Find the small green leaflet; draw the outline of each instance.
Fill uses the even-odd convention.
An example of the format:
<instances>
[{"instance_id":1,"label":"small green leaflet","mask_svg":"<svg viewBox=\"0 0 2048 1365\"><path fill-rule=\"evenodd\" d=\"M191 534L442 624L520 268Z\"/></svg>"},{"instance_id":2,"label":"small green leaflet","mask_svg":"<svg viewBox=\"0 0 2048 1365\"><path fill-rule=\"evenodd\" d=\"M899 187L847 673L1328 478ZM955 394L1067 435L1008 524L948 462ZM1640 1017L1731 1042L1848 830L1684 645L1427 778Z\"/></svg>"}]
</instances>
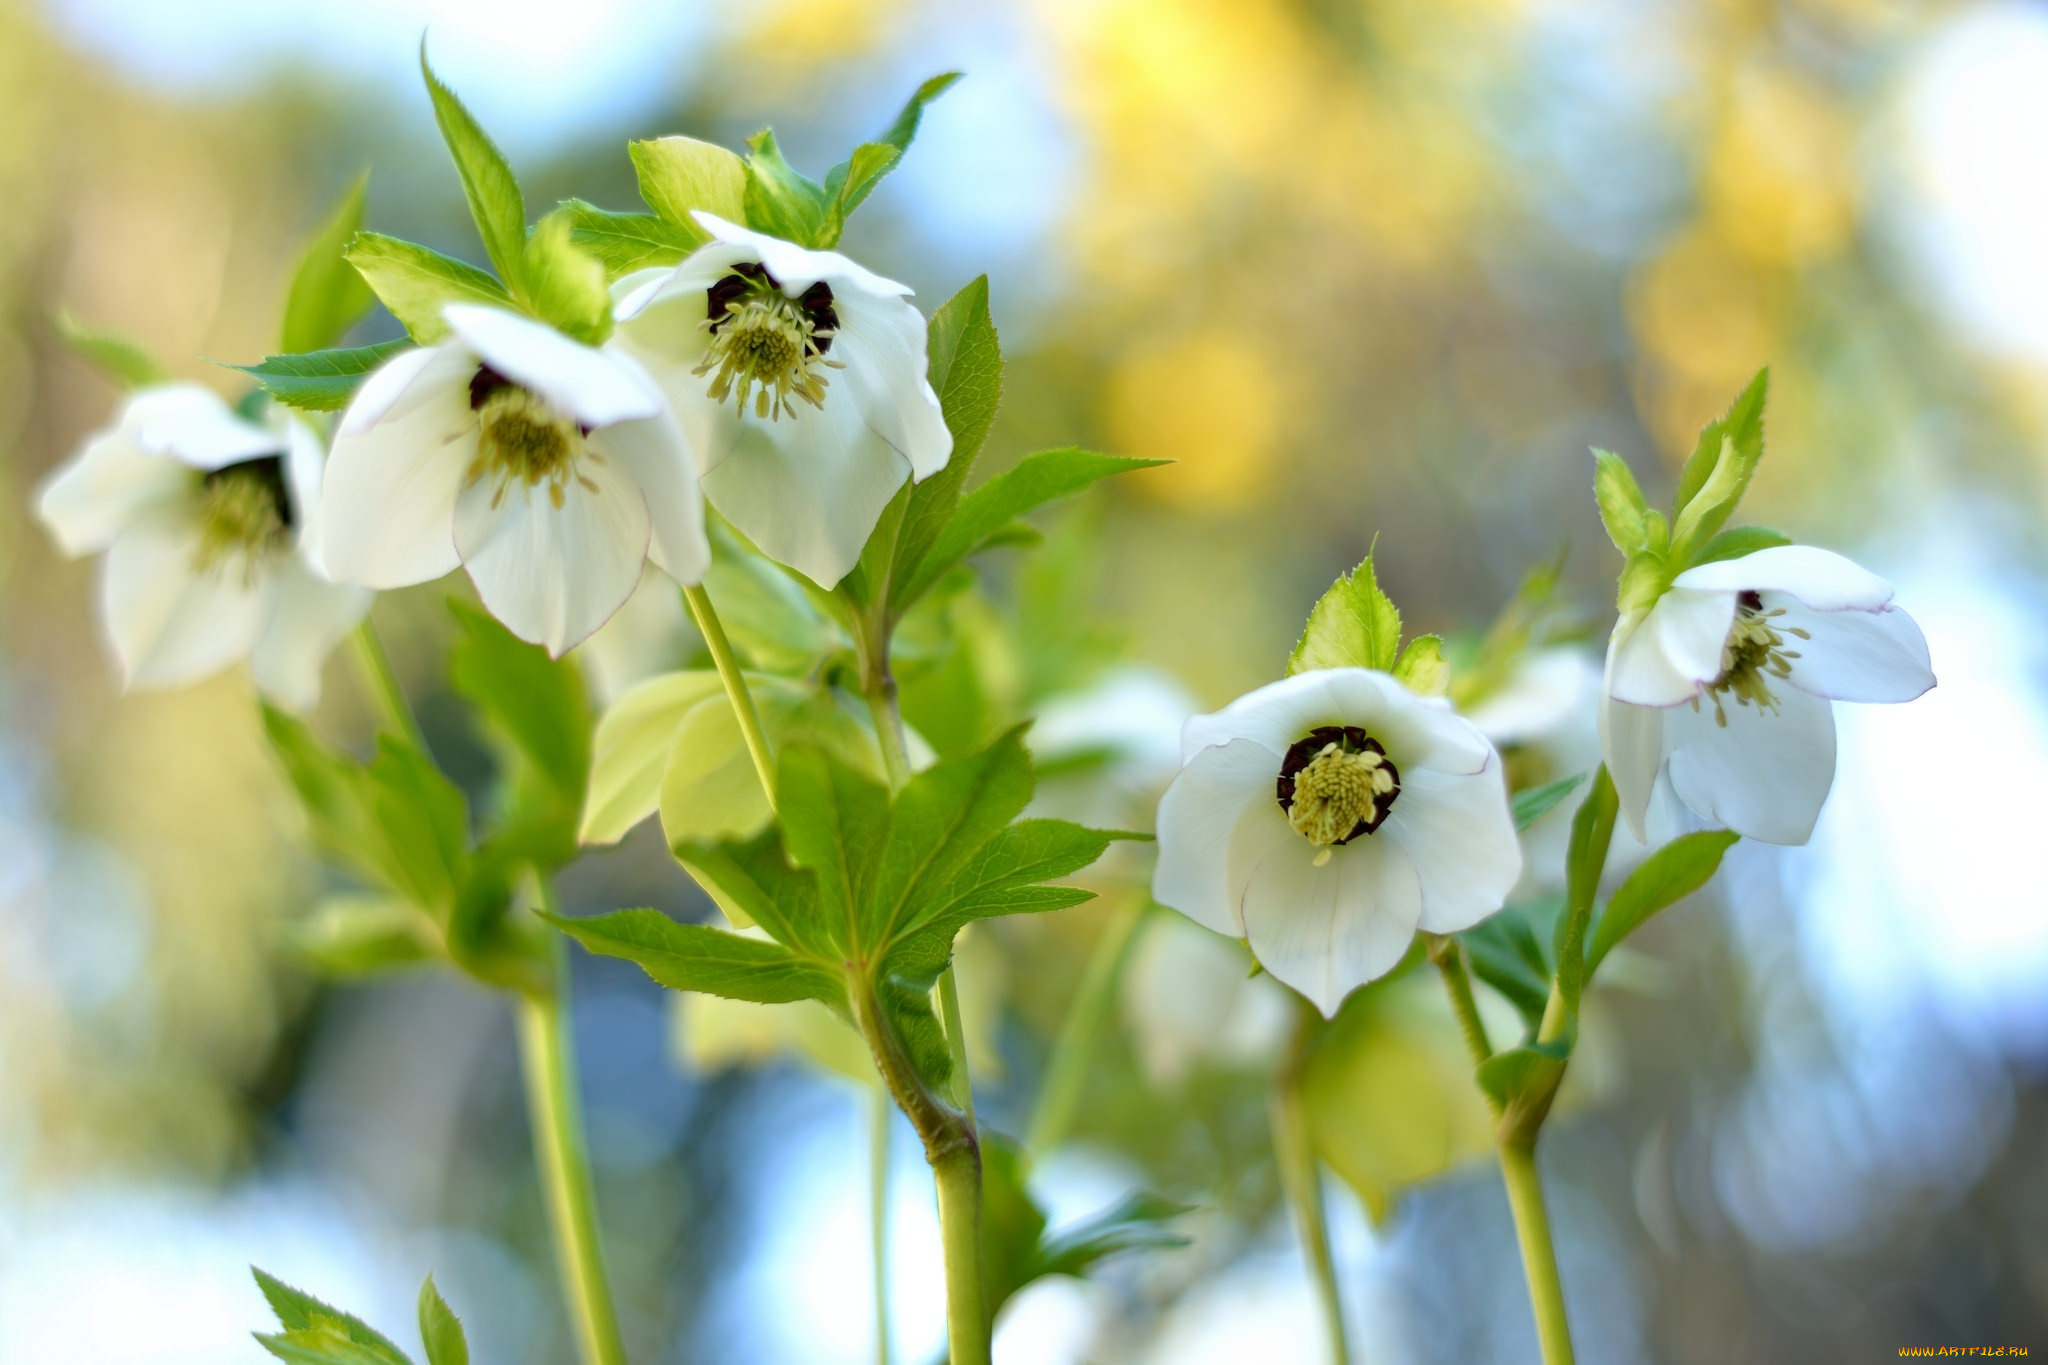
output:
<instances>
[{"instance_id":1,"label":"small green leaflet","mask_svg":"<svg viewBox=\"0 0 2048 1365\"><path fill-rule=\"evenodd\" d=\"M429 1365L469 1365L469 1351L461 1322L444 1300L430 1275L422 1284L418 1305L419 1325Z\"/></svg>"},{"instance_id":2,"label":"small green leaflet","mask_svg":"<svg viewBox=\"0 0 2048 1365\"><path fill-rule=\"evenodd\" d=\"M88 328L76 321L68 311L59 310L50 317L53 328L66 346L124 387L137 388L168 382L170 375L160 362L138 343L112 333Z\"/></svg>"},{"instance_id":3,"label":"small green leaflet","mask_svg":"<svg viewBox=\"0 0 2048 1365\"><path fill-rule=\"evenodd\" d=\"M1355 571L1339 577L1316 604L1288 661L1288 675L1315 669L1354 667L1391 671L1396 666L1401 629L1401 614L1377 583L1372 554L1368 554Z\"/></svg>"},{"instance_id":4,"label":"small green leaflet","mask_svg":"<svg viewBox=\"0 0 2048 1365\"><path fill-rule=\"evenodd\" d=\"M1768 369L1760 371L1724 416L1703 428L1694 451L1682 470L1675 500L1671 534L1673 559L1678 570L1688 567L1733 513L1755 472L1763 451L1765 406L1768 388Z\"/></svg>"},{"instance_id":5,"label":"small green leaflet","mask_svg":"<svg viewBox=\"0 0 2048 1365\"><path fill-rule=\"evenodd\" d=\"M310 243L296 271L289 290L280 335L280 345L285 354L312 352L334 347L371 306L375 299L358 272L350 266L343 253L363 223L368 172L359 175Z\"/></svg>"},{"instance_id":6,"label":"small green leaflet","mask_svg":"<svg viewBox=\"0 0 2048 1365\"><path fill-rule=\"evenodd\" d=\"M961 72L947 72L928 79L913 93L890 128L875 142L860 145L848 159L831 168L823 188L829 199L827 230L831 243L836 243L847 219L899 163L916 135L925 107L960 80Z\"/></svg>"},{"instance_id":7,"label":"small green leaflet","mask_svg":"<svg viewBox=\"0 0 2048 1365\"><path fill-rule=\"evenodd\" d=\"M443 138L456 165L473 219L491 261L516 294L524 294L524 256L527 233L524 200L508 162L452 90L438 78L429 64L424 34L420 45L420 67Z\"/></svg>"},{"instance_id":8,"label":"small green leaflet","mask_svg":"<svg viewBox=\"0 0 2048 1365\"><path fill-rule=\"evenodd\" d=\"M1572 793L1586 778L1586 774L1580 773L1534 788L1516 793L1510 801L1516 831L1526 830Z\"/></svg>"},{"instance_id":9,"label":"small green leaflet","mask_svg":"<svg viewBox=\"0 0 2048 1365\"><path fill-rule=\"evenodd\" d=\"M612 331L613 313L605 265L599 257L574 242L573 216L558 210L541 220L526 241L521 272L525 301L532 313L568 336L591 347L601 344Z\"/></svg>"},{"instance_id":10,"label":"small green leaflet","mask_svg":"<svg viewBox=\"0 0 2048 1365\"><path fill-rule=\"evenodd\" d=\"M1594 928L1586 953L1586 972L1589 979L1607 953L1657 913L1703 887L1715 874L1725 853L1740 837L1732 831L1701 831L1684 835L1659 849L1634 870L1612 897Z\"/></svg>"},{"instance_id":11,"label":"small green leaflet","mask_svg":"<svg viewBox=\"0 0 2048 1365\"><path fill-rule=\"evenodd\" d=\"M677 264L704 241L702 232L649 213L630 213L606 211L579 199L564 200L557 211L568 215L575 243L602 263L609 278L615 280L639 269Z\"/></svg>"},{"instance_id":12,"label":"small green leaflet","mask_svg":"<svg viewBox=\"0 0 2048 1365\"><path fill-rule=\"evenodd\" d=\"M693 245L708 241L708 235L691 217L699 209L736 224L743 222L748 175L746 163L726 148L681 135L633 142L628 146L643 201L677 232L694 238Z\"/></svg>"},{"instance_id":13,"label":"small green leaflet","mask_svg":"<svg viewBox=\"0 0 2048 1365\"><path fill-rule=\"evenodd\" d=\"M431 345L449 333L441 311L448 303L467 303L509 308L512 300L503 285L488 273L423 246L371 232L357 233L345 254L383 304L420 345Z\"/></svg>"},{"instance_id":14,"label":"small green leaflet","mask_svg":"<svg viewBox=\"0 0 2048 1365\"><path fill-rule=\"evenodd\" d=\"M1648 508L1634 475L1622 457L1606 450L1596 449L1595 498L1605 528L1614 546L1626 556L1646 548L1649 537Z\"/></svg>"},{"instance_id":15,"label":"small green leaflet","mask_svg":"<svg viewBox=\"0 0 2048 1365\"><path fill-rule=\"evenodd\" d=\"M1724 530L1716 534L1696 556L1695 564L1740 558L1764 549L1792 544L1790 538L1772 529L1760 526L1746 526Z\"/></svg>"},{"instance_id":16,"label":"small green leaflet","mask_svg":"<svg viewBox=\"0 0 2048 1365\"><path fill-rule=\"evenodd\" d=\"M1416 637L1403 649L1392 671L1394 677L1415 695L1425 697L1441 697L1448 691L1451 673L1450 666L1443 656L1441 636L1431 634Z\"/></svg>"},{"instance_id":17,"label":"small green leaflet","mask_svg":"<svg viewBox=\"0 0 2048 1365\"><path fill-rule=\"evenodd\" d=\"M436 955L430 924L420 909L396 897L345 892L328 898L291 929L288 940L292 948L327 975L344 978L367 976L432 960Z\"/></svg>"},{"instance_id":18,"label":"small green leaflet","mask_svg":"<svg viewBox=\"0 0 2048 1365\"><path fill-rule=\"evenodd\" d=\"M346 407L365 378L377 368L413 344L408 340L399 339L360 347L270 356L258 365L230 367L250 376L278 402L305 411L337 411Z\"/></svg>"},{"instance_id":19,"label":"small green leaflet","mask_svg":"<svg viewBox=\"0 0 2048 1365\"><path fill-rule=\"evenodd\" d=\"M787 164L773 130L766 127L747 140L751 153L747 163L747 179L743 199L746 224L754 229L807 247L820 248L830 245L825 239L828 210L825 189Z\"/></svg>"},{"instance_id":20,"label":"small green leaflet","mask_svg":"<svg viewBox=\"0 0 2048 1365\"><path fill-rule=\"evenodd\" d=\"M334 1308L252 1267L252 1273L283 1330L276 1334L254 1333L255 1338L271 1355L292 1365L413 1365L409 1358L392 1342L358 1318ZM432 1361L432 1365L461 1365L458 1357Z\"/></svg>"}]
</instances>

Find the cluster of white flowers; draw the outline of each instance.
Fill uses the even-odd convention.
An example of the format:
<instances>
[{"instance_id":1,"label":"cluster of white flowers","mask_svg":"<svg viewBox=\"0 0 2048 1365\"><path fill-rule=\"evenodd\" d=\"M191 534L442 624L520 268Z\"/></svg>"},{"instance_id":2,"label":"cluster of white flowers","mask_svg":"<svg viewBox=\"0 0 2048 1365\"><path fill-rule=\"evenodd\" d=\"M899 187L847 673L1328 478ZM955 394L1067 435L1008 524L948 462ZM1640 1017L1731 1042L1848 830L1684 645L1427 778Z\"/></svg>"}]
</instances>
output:
<instances>
[{"instance_id":1,"label":"cluster of white flowers","mask_svg":"<svg viewBox=\"0 0 2048 1365\"><path fill-rule=\"evenodd\" d=\"M953 445L926 375L925 326L907 290L832 252L809 251L703 214L699 217L712 239L676 266L637 273L617 286L619 331L600 349L505 308L454 302L441 309L445 340L397 355L363 382L325 450L309 423L276 406L252 421L197 384L161 384L134 391L113 423L43 484L38 512L69 555L105 552L102 616L130 687L184 685L247 658L257 686L276 703L302 710L316 700L324 658L366 612L371 594L466 570L485 606L516 634L559 655L588 637L630 597L647 561L685 585L699 582L709 562L702 497L766 552L829 589L851 569L886 503L905 482L943 469Z\"/></svg>"}]
</instances>

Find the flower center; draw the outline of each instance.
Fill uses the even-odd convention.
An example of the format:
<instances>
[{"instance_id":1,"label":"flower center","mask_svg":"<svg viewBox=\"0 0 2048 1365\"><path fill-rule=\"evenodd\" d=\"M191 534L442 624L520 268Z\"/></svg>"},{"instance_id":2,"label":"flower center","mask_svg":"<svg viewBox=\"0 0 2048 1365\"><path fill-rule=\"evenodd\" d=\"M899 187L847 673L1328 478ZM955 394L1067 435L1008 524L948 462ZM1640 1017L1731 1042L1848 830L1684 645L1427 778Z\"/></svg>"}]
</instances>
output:
<instances>
[{"instance_id":1,"label":"flower center","mask_svg":"<svg viewBox=\"0 0 2048 1365\"><path fill-rule=\"evenodd\" d=\"M1784 648L1786 635L1808 640L1811 633L1796 627L1778 625L1775 620L1785 614L1783 607L1765 611L1760 594L1748 590L1739 595L1736 614L1722 651L1722 672L1708 687L1720 727L1728 724L1724 698L1732 696L1737 705L1755 705L1760 712L1776 713L1778 703L1769 680L1788 678L1792 661L1802 656L1798 651ZM1693 706L1697 711L1700 700L1695 696Z\"/></svg>"},{"instance_id":2,"label":"flower center","mask_svg":"<svg viewBox=\"0 0 2048 1365\"><path fill-rule=\"evenodd\" d=\"M716 403L734 395L736 407L744 413L751 395L757 416L772 419L795 414L792 396L822 408L827 380L822 370L844 366L826 358L839 325L830 286L821 281L791 300L762 265L742 262L707 290L707 316L703 325L712 339L694 374L712 376L708 392Z\"/></svg>"},{"instance_id":3,"label":"flower center","mask_svg":"<svg viewBox=\"0 0 2048 1365\"><path fill-rule=\"evenodd\" d=\"M1400 774L1380 743L1359 727L1318 727L1288 749L1276 785L1276 796L1292 827L1320 850L1314 864L1320 867L1329 861L1332 848L1374 831L1383 823L1400 792Z\"/></svg>"},{"instance_id":4,"label":"flower center","mask_svg":"<svg viewBox=\"0 0 2048 1365\"><path fill-rule=\"evenodd\" d=\"M232 464L206 473L202 479L199 542L193 567L202 574L238 560L245 583L253 577L259 559L288 542L294 519L285 486L282 455L270 455Z\"/></svg>"},{"instance_id":5,"label":"flower center","mask_svg":"<svg viewBox=\"0 0 2048 1365\"><path fill-rule=\"evenodd\" d=\"M495 509L514 480L529 488L546 482L551 502L558 509L564 505L566 487L573 481L594 492L597 486L578 469L581 460L602 461L587 445L588 430L535 394L485 366L471 380L471 404L479 423L478 453L466 475L466 483L494 477L497 483L491 504Z\"/></svg>"}]
</instances>

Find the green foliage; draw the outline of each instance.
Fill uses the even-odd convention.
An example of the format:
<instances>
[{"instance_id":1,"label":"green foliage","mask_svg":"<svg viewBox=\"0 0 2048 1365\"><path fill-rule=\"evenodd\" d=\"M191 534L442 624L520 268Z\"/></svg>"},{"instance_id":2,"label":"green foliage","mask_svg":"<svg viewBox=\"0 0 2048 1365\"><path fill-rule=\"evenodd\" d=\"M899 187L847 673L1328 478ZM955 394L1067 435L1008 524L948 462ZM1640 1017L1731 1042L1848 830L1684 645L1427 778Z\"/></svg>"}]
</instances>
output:
<instances>
[{"instance_id":1,"label":"green foliage","mask_svg":"<svg viewBox=\"0 0 2048 1365\"><path fill-rule=\"evenodd\" d=\"M1738 558L1766 549L1791 544L1790 538L1772 529L1760 526L1746 526L1724 530L1716 534L1701 550L1693 562L1699 564Z\"/></svg>"},{"instance_id":2,"label":"green foliage","mask_svg":"<svg viewBox=\"0 0 2048 1365\"><path fill-rule=\"evenodd\" d=\"M1450 679L1450 667L1443 654L1441 637L1432 634L1416 637L1403 649L1392 670L1393 676L1417 696L1438 697L1447 693Z\"/></svg>"},{"instance_id":3,"label":"green foliage","mask_svg":"<svg viewBox=\"0 0 2048 1365\"><path fill-rule=\"evenodd\" d=\"M280 346L285 353L315 352L333 347L372 305L373 297L360 275L347 263L345 248L362 226L368 177L366 172L358 176L311 242L294 275L289 289L280 334Z\"/></svg>"},{"instance_id":4,"label":"green foliage","mask_svg":"<svg viewBox=\"0 0 2048 1365\"><path fill-rule=\"evenodd\" d=\"M773 941L700 925L682 924L652 909L626 909L584 919L544 916L590 951L636 962L653 980L672 989L698 992L770 1005L810 999L822 1001L843 1013L847 1010L844 976Z\"/></svg>"},{"instance_id":5,"label":"green foliage","mask_svg":"<svg viewBox=\"0 0 2048 1365\"><path fill-rule=\"evenodd\" d=\"M1555 936L1564 906L1562 895L1531 902L1512 903L1473 927L1457 934L1471 960L1473 973L1507 999L1522 1016L1531 1034L1537 1029L1547 1005L1552 977L1556 971Z\"/></svg>"},{"instance_id":6,"label":"green foliage","mask_svg":"<svg viewBox=\"0 0 2048 1365\"><path fill-rule=\"evenodd\" d=\"M490 274L423 246L375 233L357 233L345 254L379 299L418 344L431 345L449 334L441 311L448 303L467 303L510 308L512 299L502 284Z\"/></svg>"},{"instance_id":7,"label":"green foliage","mask_svg":"<svg viewBox=\"0 0 2048 1365\"><path fill-rule=\"evenodd\" d=\"M139 388L166 382L171 376L158 360L138 343L110 332L87 328L61 308L51 316L52 328L67 347L125 388Z\"/></svg>"},{"instance_id":8,"label":"green foliage","mask_svg":"<svg viewBox=\"0 0 2048 1365\"><path fill-rule=\"evenodd\" d=\"M664 674L638 684L618 699L599 720L593 742L593 759L579 836L584 843L614 843L636 824L659 808L662 783L678 727L693 708L713 698L724 704L721 682L714 670Z\"/></svg>"},{"instance_id":9,"label":"green foliage","mask_svg":"<svg viewBox=\"0 0 2048 1365\"><path fill-rule=\"evenodd\" d=\"M1047 1237L1048 1217L1027 1189L1028 1157L1019 1146L1002 1135L984 1129L981 1146L983 1191L982 1222L984 1283L987 1315L993 1321L1013 1295L1038 1279L1058 1275L1081 1278L1106 1259L1126 1251L1186 1245L1187 1239L1168 1226L1191 1209L1150 1193L1138 1193L1055 1236Z\"/></svg>"},{"instance_id":10,"label":"green foliage","mask_svg":"<svg viewBox=\"0 0 2048 1365\"><path fill-rule=\"evenodd\" d=\"M673 136L631 143L629 153L636 170L641 197L656 214L680 232L693 237L692 247L710 239L691 215L699 209L736 224L745 222L748 173L746 163L728 149L687 137Z\"/></svg>"},{"instance_id":11,"label":"green foliage","mask_svg":"<svg viewBox=\"0 0 2048 1365\"><path fill-rule=\"evenodd\" d=\"M254 1338L273 1356L292 1365L413 1365L396 1345L355 1316L343 1312L281 1282L260 1269L251 1270L283 1331L274 1334L256 1333ZM447 1365L448 1360L459 1361L460 1357L430 1358L432 1365Z\"/></svg>"},{"instance_id":12,"label":"green foliage","mask_svg":"<svg viewBox=\"0 0 2048 1365\"><path fill-rule=\"evenodd\" d=\"M1704 428L1681 474L1674 502L1673 558L1680 569L1693 562L1693 555L1721 529L1746 489L1762 456L1764 413L1768 388L1768 369L1759 372L1725 414Z\"/></svg>"},{"instance_id":13,"label":"green foliage","mask_svg":"<svg viewBox=\"0 0 2048 1365\"><path fill-rule=\"evenodd\" d=\"M824 187L791 167L784 158L773 130L764 128L748 140L747 179L742 197L746 224L758 231L808 247L830 246L826 238L828 203Z\"/></svg>"},{"instance_id":14,"label":"green foliage","mask_svg":"<svg viewBox=\"0 0 2048 1365\"><path fill-rule=\"evenodd\" d=\"M1533 1135L1547 1115L1565 1071L1571 1046L1568 1038L1550 1042L1531 1042L1501 1051L1479 1066L1476 1073L1480 1087L1502 1111L1502 1128L1515 1133Z\"/></svg>"},{"instance_id":15,"label":"green foliage","mask_svg":"<svg viewBox=\"0 0 2048 1365\"><path fill-rule=\"evenodd\" d=\"M1017 820L1032 791L1030 764L1017 731L980 753L936 763L893 796L870 776L814 744L784 745L778 767L779 826L749 841L683 846L677 855L723 907L756 924L790 955L765 969L779 982L810 980L812 997L846 1008L845 988L871 991L929 1081L943 1085L950 1064L927 997L961 927L978 918L1071 907L1092 895L1076 887L1042 885L1095 862L1114 836L1056 820ZM682 970L646 941L588 941L593 950L641 962L654 975ZM693 989L758 1000L758 987L730 982L721 968ZM802 978L789 969L799 964L812 974Z\"/></svg>"},{"instance_id":16,"label":"green foliage","mask_svg":"<svg viewBox=\"0 0 2048 1365\"><path fill-rule=\"evenodd\" d=\"M836 243L849 216L899 163L913 141L926 106L960 80L960 72L948 72L928 79L917 88L891 125L877 141L860 145L849 158L830 169L823 188L829 200L826 230L830 243Z\"/></svg>"},{"instance_id":17,"label":"green foliage","mask_svg":"<svg viewBox=\"0 0 2048 1365\"><path fill-rule=\"evenodd\" d=\"M1595 498L1605 528L1613 545L1626 556L1649 547L1650 525L1648 507L1632 471L1620 456L1605 450L1595 449L1593 453L1596 461Z\"/></svg>"},{"instance_id":18,"label":"green foliage","mask_svg":"<svg viewBox=\"0 0 2048 1365\"><path fill-rule=\"evenodd\" d=\"M451 89L436 76L428 61L424 36L420 47L420 65L443 139L456 165L470 211L489 258L515 294L523 294L527 231L524 199L506 159Z\"/></svg>"},{"instance_id":19,"label":"green foliage","mask_svg":"<svg viewBox=\"0 0 2048 1365\"><path fill-rule=\"evenodd\" d=\"M269 356L259 365L230 367L254 378L260 387L280 403L305 411L337 411L346 407L367 376L400 352L410 348L411 342L401 339L358 347Z\"/></svg>"},{"instance_id":20,"label":"green foliage","mask_svg":"<svg viewBox=\"0 0 2048 1365\"><path fill-rule=\"evenodd\" d=\"M438 955L429 922L417 906L390 896L346 892L327 898L289 932L289 945L323 973L342 978L370 976L432 960Z\"/></svg>"},{"instance_id":21,"label":"green foliage","mask_svg":"<svg viewBox=\"0 0 2048 1365\"><path fill-rule=\"evenodd\" d=\"M1517 831L1526 830L1572 793L1586 779L1586 774L1580 773L1534 788L1516 793L1511 800L1511 810Z\"/></svg>"},{"instance_id":22,"label":"green foliage","mask_svg":"<svg viewBox=\"0 0 2048 1365\"><path fill-rule=\"evenodd\" d=\"M1286 666L1288 675L1315 669L1354 667L1392 671L1398 661L1401 626L1401 614L1376 581L1373 559L1370 553L1353 572L1340 576L1316 604Z\"/></svg>"},{"instance_id":23,"label":"green foliage","mask_svg":"<svg viewBox=\"0 0 2048 1365\"><path fill-rule=\"evenodd\" d=\"M419 1326L429 1365L469 1365L469 1349L460 1320L448 1306L429 1275L422 1285L418 1303Z\"/></svg>"},{"instance_id":24,"label":"green foliage","mask_svg":"<svg viewBox=\"0 0 2048 1365\"><path fill-rule=\"evenodd\" d=\"M564 200L557 211L565 215L571 224L574 243L600 261L612 280L644 268L672 265L681 261L704 239L701 230L648 213L616 212L601 209L580 199Z\"/></svg>"},{"instance_id":25,"label":"green foliage","mask_svg":"<svg viewBox=\"0 0 2048 1365\"><path fill-rule=\"evenodd\" d=\"M575 340L593 346L601 344L613 330L612 307L604 261L573 241L573 215L557 211L543 218L526 240L521 271L525 301L533 314Z\"/></svg>"},{"instance_id":26,"label":"green foliage","mask_svg":"<svg viewBox=\"0 0 2048 1365\"><path fill-rule=\"evenodd\" d=\"M1593 930L1586 954L1586 971L1589 978L1610 951L1654 915L1704 886L1717 871L1724 854L1741 837L1729 830L1691 832L1662 847L1636 868L1612 897Z\"/></svg>"}]
</instances>

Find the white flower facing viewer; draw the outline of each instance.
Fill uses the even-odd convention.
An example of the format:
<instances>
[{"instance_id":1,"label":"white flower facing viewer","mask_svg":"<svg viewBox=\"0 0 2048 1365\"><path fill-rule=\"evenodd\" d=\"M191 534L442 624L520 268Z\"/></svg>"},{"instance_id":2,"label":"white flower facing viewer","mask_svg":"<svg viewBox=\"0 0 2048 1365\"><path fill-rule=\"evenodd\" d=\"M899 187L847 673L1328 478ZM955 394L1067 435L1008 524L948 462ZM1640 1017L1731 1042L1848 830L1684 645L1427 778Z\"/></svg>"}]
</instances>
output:
<instances>
[{"instance_id":1,"label":"white flower facing viewer","mask_svg":"<svg viewBox=\"0 0 2048 1365\"><path fill-rule=\"evenodd\" d=\"M436 579L460 565L470 576L485 606L514 633L559 655L591 634L630 597L648 560L683 584L697 583L709 561L695 467L667 400L631 357L582 345L544 324L489 306L450 304L442 312L451 334L437 345L402 353L368 378L340 423L325 480L325 564L336 580L386 589Z\"/></svg>"},{"instance_id":2,"label":"white flower facing viewer","mask_svg":"<svg viewBox=\"0 0 2048 1365\"><path fill-rule=\"evenodd\" d=\"M1356 668L1307 671L1252 692L1217 713L1189 719L1183 735L1183 767L1160 803L1154 898L1216 932L1245 939L1265 970L1332 1015L1349 991L1388 972L1403 957L1417 929L1444 934L1468 927L1500 908L1522 865L1500 764L1489 742L1441 701L1420 699L1384 672Z\"/></svg>"},{"instance_id":3,"label":"white flower facing viewer","mask_svg":"<svg viewBox=\"0 0 2048 1365\"><path fill-rule=\"evenodd\" d=\"M1762 842L1793 845L1807 841L1830 788L1836 760L1832 701L1904 702L1935 685L1924 637L1910 616L1893 605L1891 585L1840 555L1811 547L1786 545L1681 572L1649 609L1622 618L1610 638L1600 716L1601 742L1624 817L1639 837L1659 772L1666 766L1677 798L1699 816Z\"/></svg>"},{"instance_id":4,"label":"white flower facing viewer","mask_svg":"<svg viewBox=\"0 0 2048 1365\"><path fill-rule=\"evenodd\" d=\"M692 442L710 503L765 553L829 589L853 567L885 506L907 479L922 480L947 465L953 443L926 375L926 326L902 285L880 278L838 253L807 250L700 212L694 217L713 238L676 267L637 272L617 284L619 329L613 342L643 360L667 392Z\"/></svg>"},{"instance_id":5,"label":"white flower facing viewer","mask_svg":"<svg viewBox=\"0 0 2048 1365\"><path fill-rule=\"evenodd\" d=\"M103 553L101 615L127 687L145 689L188 685L246 658L258 689L282 705L303 711L317 701L324 659L369 608L370 592L324 581L314 569L320 536L321 444L306 424L275 406L258 421L242 419L221 397L195 383L173 383L140 388L127 398L114 424L89 438L77 455L45 481L38 494L37 513L67 555Z\"/></svg>"}]
</instances>

